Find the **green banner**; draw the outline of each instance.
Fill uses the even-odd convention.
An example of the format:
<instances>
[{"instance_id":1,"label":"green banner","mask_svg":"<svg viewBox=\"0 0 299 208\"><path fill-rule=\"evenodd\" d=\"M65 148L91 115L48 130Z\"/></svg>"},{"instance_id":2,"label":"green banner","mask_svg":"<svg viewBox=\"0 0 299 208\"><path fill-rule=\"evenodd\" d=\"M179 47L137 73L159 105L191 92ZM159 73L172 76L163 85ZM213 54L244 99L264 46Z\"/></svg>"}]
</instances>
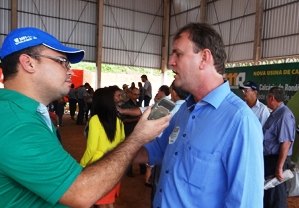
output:
<instances>
[{"instance_id":1,"label":"green banner","mask_svg":"<svg viewBox=\"0 0 299 208\"><path fill-rule=\"evenodd\" d=\"M243 82L248 81L253 81L258 84L260 89L258 97L260 101L266 104L265 99L269 89L273 86L279 86L285 89L286 96L285 98L287 106L291 109L294 114L296 118L296 123L299 124L299 92L298 94L299 86L299 63L286 63L282 64L265 65L229 68L226 69L226 79L229 81L232 91L242 98L243 98L242 91L238 88ZM293 159L295 162L299 162L299 138L296 134L296 141L293 148Z\"/></svg>"}]
</instances>

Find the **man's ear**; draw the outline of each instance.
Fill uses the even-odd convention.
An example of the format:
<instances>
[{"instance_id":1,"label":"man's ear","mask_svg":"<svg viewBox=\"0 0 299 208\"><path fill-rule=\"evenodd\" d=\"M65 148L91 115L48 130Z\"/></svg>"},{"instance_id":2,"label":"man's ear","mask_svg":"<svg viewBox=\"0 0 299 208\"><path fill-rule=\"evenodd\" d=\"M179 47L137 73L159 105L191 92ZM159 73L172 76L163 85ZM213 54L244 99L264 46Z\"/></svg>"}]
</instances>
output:
<instances>
[{"instance_id":1,"label":"man's ear","mask_svg":"<svg viewBox=\"0 0 299 208\"><path fill-rule=\"evenodd\" d=\"M210 63L211 62L213 62L213 58L210 50L208 49L204 49L200 52L202 57L201 64L200 64L202 69L203 68L204 68L203 66Z\"/></svg>"},{"instance_id":2,"label":"man's ear","mask_svg":"<svg viewBox=\"0 0 299 208\"><path fill-rule=\"evenodd\" d=\"M34 66L35 62L33 58L26 54L21 54L19 58L19 62L23 69L29 73L31 73L35 72L35 70Z\"/></svg>"}]
</instances>

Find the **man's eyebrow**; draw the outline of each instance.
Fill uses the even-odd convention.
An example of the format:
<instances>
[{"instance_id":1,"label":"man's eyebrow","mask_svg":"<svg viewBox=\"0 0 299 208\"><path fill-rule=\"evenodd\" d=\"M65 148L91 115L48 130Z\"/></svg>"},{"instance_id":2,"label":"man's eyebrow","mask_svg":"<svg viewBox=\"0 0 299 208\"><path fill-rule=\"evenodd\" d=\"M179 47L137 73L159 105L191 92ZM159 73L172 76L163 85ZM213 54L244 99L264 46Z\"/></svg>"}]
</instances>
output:
<instances>
[{"instance_id":1,"label":"man's eyebrow","mask_svg":"<svg viewBox=\"0 0 299 208\"><path fill-rule=\"evenodd\" d=\"M174 49L173 48L172 53L182 53L182 51L178 49Z\"/></svg>"}]
</instances>

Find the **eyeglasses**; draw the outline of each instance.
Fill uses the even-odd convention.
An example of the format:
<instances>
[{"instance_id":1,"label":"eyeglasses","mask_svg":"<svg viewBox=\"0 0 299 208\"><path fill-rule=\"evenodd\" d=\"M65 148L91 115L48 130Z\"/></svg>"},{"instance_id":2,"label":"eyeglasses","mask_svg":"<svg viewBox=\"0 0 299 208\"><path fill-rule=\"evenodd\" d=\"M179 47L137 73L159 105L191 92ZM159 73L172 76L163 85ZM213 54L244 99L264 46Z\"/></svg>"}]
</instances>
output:
<instances>
[{"instance_id":1,"label":"eyeglasses","mask_svg":"<svg viewBox=\"0 0 299 208\"><path fill-rule=\"evenodd\" d=\"M59 57L55 57L46 55L36 54L29 54L29 56L34 57L40 57L47 58L57 63L58 63L68 70L71 68L69 60L67 58Z\"/></svg>"}]
</instances>

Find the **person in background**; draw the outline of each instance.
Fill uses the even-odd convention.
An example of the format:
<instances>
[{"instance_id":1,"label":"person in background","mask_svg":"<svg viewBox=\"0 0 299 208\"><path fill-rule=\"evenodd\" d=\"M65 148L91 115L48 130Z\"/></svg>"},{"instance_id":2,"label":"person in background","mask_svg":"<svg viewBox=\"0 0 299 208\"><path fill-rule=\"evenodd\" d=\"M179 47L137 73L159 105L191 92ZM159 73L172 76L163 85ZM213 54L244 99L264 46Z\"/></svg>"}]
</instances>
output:
<instances>
[{"instance_id":1,"label":"person in background","mask_svg":"<svg viewBox=\"0 0 299 208\"><path fill-rule=\"evenodd\" d=\"M109 86L109 88L113 95L114 105L117 107L121 105L123 103L121 95L122 91L117 85L112 85L114 86ZM89 123L88 121L84 129L84 137L87 138L88 138L89 124ZM91 108L90 113L91 111L91 115L94 115L94 109L92 109L96 106L92 105ZM118 116L120 116L119 114ZM118 111L117 112L118 114Z\"/></svg>"},{"instance_id":2,"label":"person in background","mask_svg":"<svg viewBox=\"0 0 299 208\"><path fill-rule=\"evenodd\" d=\"M258 100L258 94L259 88L257 84L252 81L249 81L245 82L238 88L242 90L244 97L244 99L247 104L252 110L258 118L262 125L263 126L270 114L268 107Z\"/></svg>"},{"instance_id":3,"label":"person in background","mask_svg":"<svg viewBox=\"0 0 299 208\"><path fill-rule=\"evenodd\" d=\"M140 94L138 88L132 88L134 89L129 89L129 100L120 106L120 107L125 109L138 108L138 102L137 100ZM123 115L125 116L121 116L122 120L124 123L125 127L125 131L126 135L128 135L132 132L140 117L141 116L137 116Z\"/></svg>"},{"instance_id":4,"label":"person in background","mask_svg":"<svg viewBox=\"0 0 299 208\"><path fill-rule=\"evenodd\" d=\"M78 125L84 125L84 118L85 106L85 102L84 98L86 95L87 94L86 89L84 85L82 85L78 88L77 88L76 92L78 105L78 113L76 123Z\"/></svg>"},{"instance_id":5,"label":"person in background","mask_svg":"<svg viewBox=\"0 0 299 208\"><path fill-rule=\"evenodd\" d=\"M63 148L58 139L49 116L47 105L53 101L68 94L71 84L71 76L70 63L78 63L83 59L85 51L65 46L53 36L39 29L31 27L26 27L13 30L5 38L0 50L0 56L4 77L4 89L0 89L0 103L1 109L0 124L0 143L1 147L0 156L0 207L90 207L100 198L113 188L121 179L127 167L142 145L159 135L169 123L170 115L156 120L148 120L150 109L144 112L134 130L126 140L113 150L91 165L84 168Z\"/></svg>"},{"instance_id":6,"label":"person in background","mask_svg":"<svg viewBox=\"0 0 299 208\"><path fill-rule=\"evenodd\" d=\"M136 83L132 82L130 88L129 89L131 90L135 88L136 88L135 84Z\"/></svg>"},{"instance_id":7,"label":"person in background","mask_svg":"<svg viewBox=\"0 0 299 208\"><path fill-rule=\"evenodd\" d=\"M80 164L84 167L91 164L101 158L113 149L123 141L125 137L124 125L120 119L117 115L116 107L114 101L114 93L111 88L101 88L96 90L94 94L92 103L93 113L89 121L89 128L88 133L87 144L86 149L81 159ZM118 183L113 189L95 203L95 207L108 208L113 208L116 199L119 195L120 189L120 183Z\"/></svg>"},{"instance_id":8,"label":"person in background","mask_svg":"<svg viewBox=\"0 0 299 208\"><path fill-rule=\"evenodd\" d=\"M163 98L168 96L170 93L169 87L167 85L163 85L161 86L160 86L157 93L154 98L155 103L159 101Z\"/></svg>"},{"instance_id":9,"label":"person in background","mask_svg":"<svg viewBox=\"0 0 299 208\"><path fill-rule=\"evenodd\" d=\"M76 119L74 117L75 115L77 102L76 91L74 84L71 84L71 88L68 94L69 108L71 118L72 120Z\"/></svg>"},{"instance_id":10,"label":"person in background","mask_svg":"<svg viewBox=\"0 0 299 208\"><path fill-rule=\"evenodd\" d=\"M291 158L295 136L296 127L295 118L291 110L283 103L285 98L285 94L283 88L277 87L272 87L269 91L266 99L268 107L272 110L271 114L265 123L263 127L264 139L264 157L265 179L275 176L280 182L284 179L283 175L283 171L291 167ZM286 183L282 183L272 188L264 191L264 208L287 208L287 190Z\"/></svg>"},{"instance_id":11,"label":"person in background","mask_svg":"<svg viewBox=\"0 0 299 208\"><path fill-rule=\"evenodd\" d=\"M141 77L142 82L144 82L144 107L149 106L151 98L152 98L152 88L151 84L148 79L146 75L144 73Z\"/></svg>"},{"instance_id":12,"label":"person in background","mask_svg":"<svg viewBox=\"0 0 299 208\"><path fill-rule=\"evenodd\" d=\"M112 85L114 86L109 86L109 89L110 87L112 91L114 96L114 102L116 106L120 106L123 102L122 95L122 90L116 85Z\"/></svg>"},{"instance_id":13,"label":"person in background","mask_svg":"<svg viewBox=\"0 0 299 208\"><path fill-rule=\"evenodd\" d=\"M138 104L137 100L140 94L140 93L138 88L134 88L132 89L130 88L128 92L129 92L129 100L120 106L122 107L120 108L127 109L138 108ZM122 115L120 116L124 124L125 128L125 132L126 136L132 133L140 117L140 115L136 116L124 115ZM133 172L133 168L131 164L128 169L127 176L132 177L134 176ZM145 165L140 165L140 172L141 174L145 174Z\"/></svg>"},{"instance_id":14,"label":"person in background","mask_svg":"<svg viewBox=\"0 0 299 208\"><path fill-rule=\"evenodd\" d=\"M146 164L145 182L145 185L149 187L153 187L153 186L154 182L154 175L156 175L155 172L159 172L160 170L160 166L153 166ZM167 85L164 85L160 86L157 93L154 98L155 103L159 102L162 99L166 97L170 94L170 90L168 86ZM153 193L154 193L155 189L153 188L152 193ZM152 194L152 200L153 198L153 194ZM153 171L153 175L152 173Z\"/></svg>"},{"instance_id":15,"label":"person in background","mask_svg":"<svg viewBox=\"0 0 299 208\"><path fill-rule=\"evenodd\" d=\"M138 100L138 106L141 107L142 107L142 104L144 99L144 95L145 91L143 86L141 82L138 82L138 86L140 93Z\"/></svg>"},{"instance_id":16,"label":"person in background","mask_svg":"<svg viewBox=\"0 0 299 208\"><path fill-rule=\"evenodd\" d=\"M170 89L170 93L171 99L174 103L175 101L175 106L173 110L171 112L172 116L173 115L178 111L181 106L185 101L185 100L189 94L180 88L176 86L175 85L174 81L173 81L169 89Z\"/></svg>"},{"instance_id":17,"label":"person in background","mask_svg":"<svg viewBox=\"0 0 299 208\"><path fill-rule=\"evenodd\" d=\"M56 125L58 128L62 126L63 124L63 117L65 109L66 101L65 103L64 97L62 97L58 99L53 102L55 114L56 114Z\"/></svg>"},{"instance_id":18,"label":"person in background","mask_svg":"<svg viewBox=\"0 0 299 208\"><path fill-rule=\"evenodd\" d=\"M184 26L174 35L171 54L169 60L169 64L175 75L174 84L190 94L177 112L172 118L169 126L164 130L162 135L144 146L135 157L135 162L146 162L150 165L162 164L159 181L155 195L153 206L163 208L176 206L177 207L232 207L245 208L252 207L263 208L264 167L263 160L263 136L262 127L259 121L243 100L233 93L230 89L229 82L223 78L226 57L225 48L221 37L210 25L203 23L191 23Z\"/></svg>"},{"instance_id":19,"label":"person in background","mask_svg":"<svg viewBox=\"0 0 299 208\"><path fill-rule=\"evenodd\" d=\"M94 91L94 90L90 85L90 84L86 82L84 85L85 89L86 89L86 93L84 95L84 100L85 104L84 111L84 115L86 122L87 123L89 119L89 115L91 110L92 103L92 99Z\"/></svg>"},{"instance_id":20,"label":"person in background","mask_svg":"<svg viewBox=\"0 0 299 208\"><path fill-rule=\"evenodd\" d=\"M129 88L127 84L123 84L122 89L123 89L121 93L121 97L122 101L120 104L120 105L128 101L129 99L129 94L128 96L129 92Z\"/></svg>"}]
</instances>

